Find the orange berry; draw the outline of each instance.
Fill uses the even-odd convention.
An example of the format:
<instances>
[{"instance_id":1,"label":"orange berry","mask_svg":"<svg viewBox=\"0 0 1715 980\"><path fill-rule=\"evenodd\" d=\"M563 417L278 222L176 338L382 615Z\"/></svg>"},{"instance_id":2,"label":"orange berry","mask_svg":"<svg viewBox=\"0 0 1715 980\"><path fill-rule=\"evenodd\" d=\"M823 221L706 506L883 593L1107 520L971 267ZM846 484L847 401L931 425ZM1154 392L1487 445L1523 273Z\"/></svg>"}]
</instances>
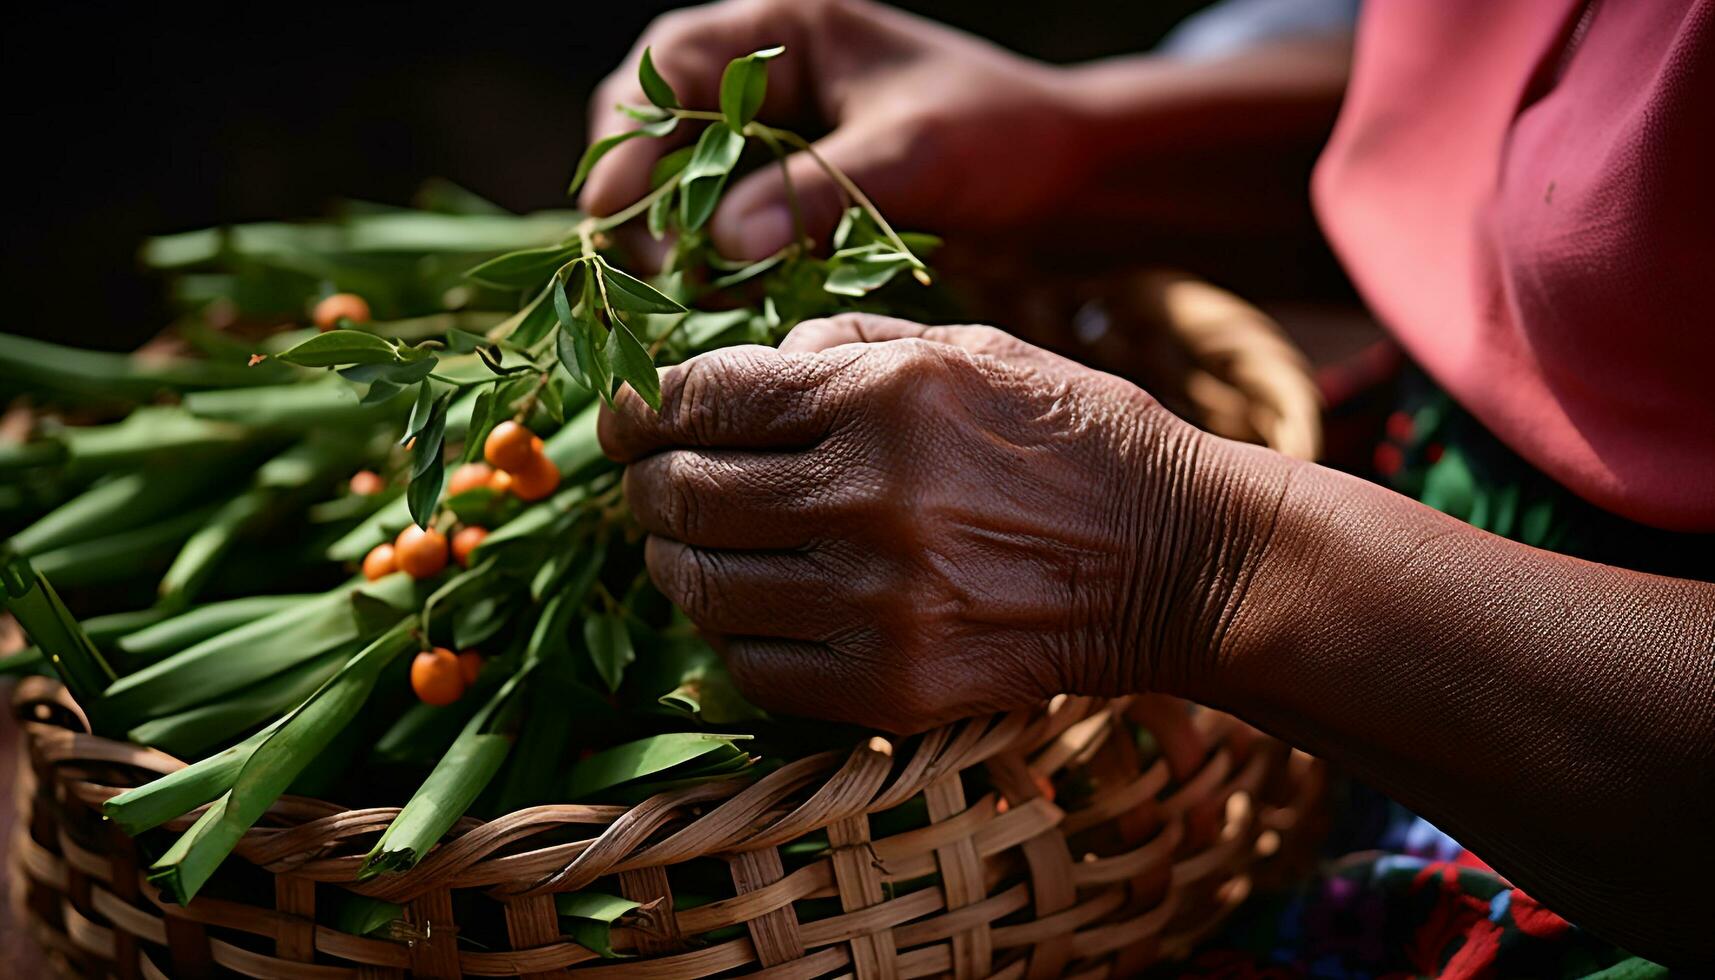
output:
<instances>
[{"instance_id":1,"label":"orange berry","mask_svg":"<svg viewBox=\"0 0 1715 980\"><path fill-rule=\"evenodd\" d=\"M449 479L447 491L448 495L455 496L475 488L487 485L495 472L491 467L483 463L472 462L464 464L455 469Z\"/></svg>"},{"instance_id":2,"label":"orange berry","mask_svg":"<svg viewBox=\"0 0 1715 980\"><path fill-rule=\"evenodd\" d=\"M444 706L457 701L463 694L466 684L459 659L449 649L437 648L417 654L411 665L410 678L413 690L422 702L435 706Z\"/></svg>"},{"instance_id":3,"label":"orange berry","mask_svg":"<svg viewBox=\"0 0 1715 980\"><path fill-rule=\"evenodd\" d=\"M531 440L531 448L533 454L540 455L544 453L545 447L544 441L538 436L533 436Z\"/></svg>"},{"instance_id":4,"label":"orange berry","mask_svg":"<svg viewBox=\"0 0 1715 980\"><path fill-rule=\"evenodd\" d=\"M484 457L490 464L504 471L514 472L528 464L535 454L532 443L534 436L528 429L515 421L507 420L495 426L484 443Z\"/></svg>"},{"instance_id":5,"label":"orange berry","mask_svg":"<svg viewBox=\"0 0 1715 980\"><path fill-rule=\"evenodd\" d=\"M513 481L512 475L503 470L496 470L489 481L489 486L496 494L505 494L510 491Z\"/></svg>"},{"instance_id":6,"label":"orange berry","mask_svg":"<svg viewBox=\"0 0 1715 980\"><path fill-rule=\"evenodd\" d=\"M320 331L325 332L335 329L343 319L359 324L371 322L371 311L369 305L362 297L351 293L337 293L326 297L317 303L313 312L313 320Z\"/></svg>"},{"instance_id":7,"label":"orange berry","mask_svg":"<svg viewBox=\"0 0 1715 980\"><path fill-rule=\"evenodd\" d=\"M461 652L457 655L463 681L467 686L475 683L484 665L484 658L477 652L473 650L467 650Z\"/></svg>"},{"instance_id":8,"label":"orange berry","mask_svg":"<svg viewBox=\"0 0 1715 980\"><path fill-rule=\"evenodd\" d=\"M515 496L524 501L535 501L543 499L555 491L560 481L560 474L555 464L544 455L535 455L528 465L512 472L511 490Z\"/></svg>"},{"instance_id":9,"label":"orange berry","mask_svg":"<svg viewBox=\"0 0 1715 980\"><path fill-rule=\"evenodd\" d=\"M399 570L395 546L389 543L382 543L371 549L364 558L362 564L362 572L367 580L374 581Z\"/></svg>"},{"instance_id":10,"label":"orange berry","mask_svg":"<svg viewBox=\"0 0 1715 980\"><path fill-rule=\"evenodd\" d=\"M381 493L385 488L386 482L380 475L371 470L366 469L359 471L352 476L349 483L349 487L352 493L365 496Z\"/></svg>"},{"instance_id":11,"label":"orange berry","mask_svg":"<svg viewBox=\"0 0 1715 980\"><path fill-rule=\"evenodd\" d=\"M453 557L462 566L468 566L470 555L483 541L489 534L488 529L478 526L468 526L459 530L452 539L451 546Z\"/></svg>"},{"instance_id":12,"label":"orange berry","mask_svg":"<svg viewBox=\"0 0 1715 980\"><path fill-rule=\"evenodd\" d=\"M424 529L411 523L400 533L394 545L399 567L416 579L425 579L440 573L448 563L448 542L441 532L432 528Z\"/></svg>"}]
</instances>

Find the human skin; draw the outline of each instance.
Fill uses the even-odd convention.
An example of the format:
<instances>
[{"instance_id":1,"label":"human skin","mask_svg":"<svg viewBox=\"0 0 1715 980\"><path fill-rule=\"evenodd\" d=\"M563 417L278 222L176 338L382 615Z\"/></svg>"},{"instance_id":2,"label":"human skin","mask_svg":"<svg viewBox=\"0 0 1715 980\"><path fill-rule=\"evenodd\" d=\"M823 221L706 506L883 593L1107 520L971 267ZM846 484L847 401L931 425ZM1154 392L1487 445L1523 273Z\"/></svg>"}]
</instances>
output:
<instances>
[{"instance_id":1,"label":"human skin","mask_svg":"<svg viewBox=\"0 0 1715 980\"><path fill-rule=\"evenodd\" d=\"M686 106L715 107L722 69L729 59L780 43L787 50L769 65L768 98L760 115L775 124L828 126L829 133L815 144L819 153L850 176L899 225L944 233L1075 238L1087 246L1103 230L1115 236L1237 233L1253 234L1308 222L1305 173L1292 164L1307 161L1333 122L1349 65L1349 37L1292 38L1249 49L1242 56L1194 62L1154 56L1120 58L1065 68L1025 59L962 32L866 0L731 0L668 13L650 25L623 64L598 87L590 103L591 141L638 125L613 105L646 103L635 74L643 49ZM735 181L710 221L715 244L728 257L757 260L791 241L792 222L780 168L767 166ZM647 193L650 167L674 142L651 139L621 143L593 169L580 200L594 214L612 214ZM843 197L825 173L805 154L793 154L787 165L810 236L825 239L843 210Z\"/></svg>"},{"instance_id":2,"label":"human skin","mask_svg":"<svg viewBox=\"0 0 1715 980\"><path fill-rule=\"evenodd\" d=\"M933 327L856 315L800 324L781 347L722 349L664 371L660 414L624 390L599 425L604 449L626 469L627 499L650 536L646 551L653 580L707 632L746 693L763 707L911 732L974 713L1024 707L1060 692L1095 695L1161 691L1220 707L1350 769L1448 831L1547 906L1636 952L1675 965L1709 964L1715 872L1715 586L1586 563L1490 535L1368 482L1195 430L1134 386L985 327Z\"/></svg>"},{"instance_id":3,"label":"human skin","mask_svg":"<svg viewBox=\"0 0 1715 980\"><path fill-rule=\"evenodd\" d=\"M1595 565L1505 541L1346 475L1196 432L1135 387L983 327L932 328L865 317L800 324L779 351L738 347L667 370L659 417L625 391L601 424L605 448L627 466L628 498L648 530L651 574L721 648L748 695L768 708L913 731L968 714L1024 706L1061 691L1099 695L1161 690L1217 706L1348 767L1447 830L1549 907L1639 953L1672 964L1715 966L1715 888L1715 587ZM1070 68L1041 66L935 24L860 0L730 0L659 19L592 101L592 138L632 125L610 105L644 100L633 78L643 47L688 105L711 106L725 60L777 43L788 49L772 66L764 118L787 125L805 117L830 126L819 147L902 225L949 233L1020 234L1089 242L1103 235L1244 233L1302 220L1305 191L1284 161L1320 140L1335 112L1347 69L1345 38L1288 40L1208 63L1141 56ZM740 178L710 223L717 246L732 257L760 258L791 237L778 167ZM608 214L640 197L659 142L633 139L608 155L589 178L583 205ZM788 163L814 236L837 219L840 197L808 159Z\"/></svg>"}]
</instances>

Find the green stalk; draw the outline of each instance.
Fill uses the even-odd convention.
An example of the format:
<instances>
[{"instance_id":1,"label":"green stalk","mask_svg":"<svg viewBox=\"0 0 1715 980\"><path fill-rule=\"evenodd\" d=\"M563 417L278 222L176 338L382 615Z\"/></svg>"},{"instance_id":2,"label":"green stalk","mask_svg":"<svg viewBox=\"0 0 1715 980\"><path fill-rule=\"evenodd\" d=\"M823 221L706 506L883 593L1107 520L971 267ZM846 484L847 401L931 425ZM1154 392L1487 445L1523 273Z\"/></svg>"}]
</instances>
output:
<instances>
[{"instance_id":1,"label":"green stalk","mask_svg":"<svg viewBox=\"0 0 1715 980\"><path fill-rule=\"evenodd\" d=\"M395 534L412 520L406 495L401 496L377 510L329 546L326 556L331 560L343 562L358 562L376 545L392 540Z\"/></svg>"},{"instance_id":2,"label":"green stalk","mask_svg":"<svg viewBox=\"0 0 1715 980\"><path fill-rule=\"evenodd\" d=\"M359 456L360 444L341 438L312 437L285 450L258 468L252 487L227 501L188 538L158 588L167 605L178 606L199 592L227 553L247 531L289 507L294 500L342 468L348 468Z\"/></svg>"},{"instance_id":3,"label":"green stalk","mask_svg":"<svg viewBox=\"0 0 1715 980\"><path fill-rule=\"evenodd\" d=\"M0 334L0 377L5 379L7 388L29 388L107 401L147 399L165 389L188 390L248 385L269 379L266 373L248 371L243 364L180 360L164 361L145 361L128 354L82 350L38 340Z\"/></svg>"},{"instance_id":4,"label":"green stalk","mask_svg":"<svg viewBox=\"0 0 1715 980\"><path fill-rule=\"evenodd\" d=\"M167 774L110 799L103 804L103 813L127 834L133 836L154 828L217 798L230 789L239 772L252 753L283 724L283 719L272 724L238 744L186 767Z\"/></svg>"},{"instance_id":5,"label":"green stalk","mask_svg":"<svg viewBox=\"0 0 1715 980\"><path fill-rule=\"evenodd\" d=\"M181 406L197 418L237 423L256 428L308 431L323 427L367 424L402 412L411 402L404 392L388 401L372 405L361 404L354 387L339 378L309 383L272 385L261 388L200 392L186 395Z\"/></svg>"},{"instance_id":6,"label":"green stalk","mask_svg":"<svg viewBox=\"0 0 1715 980\"><path fill-rule=\"evenodd\" d=\"M354 603L354 594L377 600L401 614L418 606L417 584L402 572L371 583L347 584L304 603L222 633L120 679L107 691L107 708L126 726L219 699L341 646L373 637L379 630L365 627Z\"/></svg>"},{"instance_id":7,"label":"green stalk","mask_svg":"<svg viewBox=\"0 0 1715 980\"><path fill-rule=\"evenodd\" d=\"M345 663L337 675L289 715L248 755L228 791L224 792L149 870L149 881L180 905L190 902L240 840L301 772L363 708L383 668L415 645L412 618L406 618Z\"/></svg>"},{"instance_id":8,"label":"green stalk","mask_svg":"<svg viewBox=\"0 0 1715 980\"><path fill-rule=\"evenodd\" d=\"M210 504L166 520L155 521L104 537L70 544L34 556L33 563L42 573L58 580L64 585L88 585L117 581L134 576L159 565L175 544L184 540L205 524L215 512L217 505Z\"/></svg>"},{"instance_id":9,"label":"green stalk","mask_svg":"<svg viewBox=\"0 0 1715 980\"><path fill-rule=\"evenodd\" d=\"M102 694L114 680L115 674L86 633L65 607L46 577L23 556L5 555L0 560L0 582L3 586L8 608L24 630L41 649L52 667L99 732L105 731L105 713L101 711Z\"/></svg>"},{"instance_id":10,"label":"green stalk","mask_svg":"<svg viewBox=\"0 0 1715 980\"><path fill-rule=\"evenodd\" d=\"M332 676L354 651L348 647L321 656L227 697L181 712L147 721L131 729L127 735L131 740L182 757L196 756L304 701Z\"/></svg>"},{"instance_id":11,"label":"green stalk","mask_svg":"<svg viewBox=\"0 0 1715 980\"><path fill-rule=\"evenodd\" d=\"M82 620L80 626L98 650L112 644L122 636L159 622L167 615L167 611L158 607L148 609L110 614ZM47 658L39 646L29 646L7 657L0 657L0 675L39 672L47 667Z\"/></svg>"},{"instance_id":12,"label":"green stalk","mask_svg":"<svg viewBox=\"0 0 1715 980\"><path fill-rule=\"evenodd\" d=\"M146 406L133 411L124 421L110 425L67 428L55 440L63 446L63 460L77 472L94 473L149 464L178 465L201 460L226 450L238 448L253 437L245 428L231 423L199 419L176 407Z\"/></svg>"},{"instance_id":13,"label":"green stalk","mask_svg":"<svg viewBox=\"0 0 1715 980\"><path fill-rule=\"evenodd\" d=\"M513 735L494 731L508 726L515 719L518 707L514 694L530 671L528 666L511 677L467 724L443 757L369 852L358 876L360 881L380 874L402 872L410 869L445 835L495 777L513 743Z\"/></svg>"},{"instance_id":14,"label":"green stalk","mask_svg":"<svg viewBox=\"0 0 1715 980\"><path fill-rule=\"evenodd\" d=\"M11 540L13 548L22 554L33 556L64 546L131 529L177 510L211 482L212 474L209 470L191 467L168 467L123 473L98 484L39 518L35 523L14 535Z\"/></svg>"},{"instance_id":15,"label":"green stalk","mask_svg":"<svg viewBox=\"0 0 1715 980\"><path fill-rule=\"evenodd\" d=\"M298 607L319 597L314 594L289 594L249 596L200 606L154 624L114 637L113 644L131 668L147 665L209 638L286 609Z\"/></svg>"}]
</instances>

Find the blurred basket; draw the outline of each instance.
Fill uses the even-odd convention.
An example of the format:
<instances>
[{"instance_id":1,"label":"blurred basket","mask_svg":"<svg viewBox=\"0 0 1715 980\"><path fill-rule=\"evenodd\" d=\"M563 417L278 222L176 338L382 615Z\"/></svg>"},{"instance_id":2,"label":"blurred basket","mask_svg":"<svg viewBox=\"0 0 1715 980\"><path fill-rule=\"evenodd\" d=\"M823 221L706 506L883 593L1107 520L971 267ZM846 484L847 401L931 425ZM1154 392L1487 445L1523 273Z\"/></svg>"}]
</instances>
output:
<instances>
[{"instance_id":1,"label":"blurred basket","mask_svg":"<svg viewBox=\"0 0 1715 980\"><path fill-rule=\"evenodd\" d=\"M635 806L564 805L533 807L485 823L467 818L413 871L356 883L362 856L397 809L352 810L324 801L286 796L248 833L209 891L184 908L167 904L144 879L138 845L99 816L104 799L183 764L164 753L91 735L81 713L57 683L34 677L20 685L13 703L29 755L16 796L26 811L13 852L29 921L59 967L78 976L323 978L476 976L693 978L710 977L1128 977L1160 960L1184 956L1263 880L1297 873L1314 838L1325 775L1319 763L1227 715L1156 694L1108 700L1062 697L1039 709L965 721L919 736L800 759L755 780L710 783L661 794ZM1108 333L1171 339L1184 358L1181 410L1230 435L1259 437L1283 450L1310 456L1319 440L1313 388L1302 358L1263 316L1227 294L1186 278L1152 273L1121 281L1107 295ZM553 896L589 888L643 903L615 924L609 941L626 959L607 959L563 935ZM333 929L331 911L350 892L401 904L402 913L379 933L360 937ZM730 891L694 908L674 901L674 872L709 860L724 863Z\"/></svg>"}]
</instances>

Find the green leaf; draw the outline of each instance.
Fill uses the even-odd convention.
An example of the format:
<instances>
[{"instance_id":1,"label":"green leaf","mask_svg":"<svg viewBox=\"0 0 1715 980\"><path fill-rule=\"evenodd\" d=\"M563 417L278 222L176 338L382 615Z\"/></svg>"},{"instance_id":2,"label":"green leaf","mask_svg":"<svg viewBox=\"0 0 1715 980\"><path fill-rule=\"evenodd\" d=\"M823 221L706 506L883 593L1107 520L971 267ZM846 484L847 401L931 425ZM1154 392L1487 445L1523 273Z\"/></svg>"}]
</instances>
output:
<instances>
[{"instance_id":1,"label":"green leaf","mask_svg":"<svg viewBox=\"0 0 1715 980\"><path fill-rule=\"evenodd\" d=\"M661 390L658 372L647 350L623 321L615 319L606 354L614 374L629 383L633 389L652 409L659 411L661 404Z\"/></svg>"},{"instance_id":2,"label":"green leaf","mask_svg":"<svg viewBox=\"0 0 1715 980\"><path fill-rule=\"evenodd\" d=\"M230 473L205 467L161 466L119 474L100 482L57 507L11 538L9 545L20 554L33 555L108 534L123 531L181 510L188 501L205 492L211 483L228 479Z\"/></svg>"},{"instance_id":3,"label":"green leaf","mask_svg":"<svg viewBox=\"0 0 1715 980\"><path fill-rule=\"evenodd\" d=\"M553 307L548 300L551 282L527 306L494 328L492 335L498 338L508 340L519 347L530 347L547 335L555 322Z\"/></svg>"},{"instance_id":4,"label":"green leaf","mask_svg":"<svg viewBox=\"0 0 1715 980\"><path fill-rule=\"evenodd\" d=\"M298 607L318 597L310 594L248 596L204 605L119 637L114 643L115 648L123 655L126 665L132 669L149 664L215 636L286 609Z\"/></svg>"},{"instance_id":5,"label":"green leaf","mask_svg":"<svg viewBox=\"0 0 1715 980\"><path fill-rule=\"evenodd\" d=\"M413 479L428 471L430 467L441 463L442 459L448 408L452 395L448 391L433 398L422 426L414 435L412 475ZM425 383L423 390L428 392L429 386Z\"/></svg>"},{"instance_id":6,"label":"green leaf","mask_svg":"<svg viewBox=\"0 0 1715 980\"><path fill-rule=\"evenodd\" d=\"M362 709L384 667L414 645L410 630L414 619L407 619L351 659L324 687L283 719L279 726L245 760L231 786L150 868L148 879L179 905L188 904L245 834L288 787Z\"/></svg>"},{"instance_id":7,"label":"green leaf","mask_svg":"<svg viewBox=\"0 0 1715 980\"><path fill-rule=\"evenodd\" d=\"M670 192L661 195L652 202L648 210L646 218L646 226L652 237L657 241L662 240L666 234L672 213L674 194Z\"/></svg>"},{"instance_id":8,"label":"green leaf","mask_svg":"<svg viewBox=\"0 0 1715 980\"><path fill-rule=\"evenodd\" d=\"M900 272L912 266L909 258L898 252L887 252L843 262L837 265L828 276L823 288L830 294L860 297L886 284Z\"/></svg>"},{"instance_id":9,"label":"green leaf","mask_svg":"<svg viewBox=\"0 0 1715 980\"><path fill-rule=\"evenodd\" d=\"M642 907L641 903L617 896L585 891L554 896L557 914L571 920L563 924L567 935L580 945L606 958L621 958L611 947L611 928L625 916Z\"/></svg>"},{"instance_id":10,"label":"green leaf","mask_svg":"<svg viewBox=\"0 0 1715 980\"><path fill-rule=\"evenodd\" d=\"M100 731L105 730L106 711L100 710L103 692L109 690L115 674L78 622L72 616L44 576L23 555L1 555L0 577L7 608L36 646L40 647L56 673Z\"/></svg>"},{"instance_id":11,"label":"green leaf","mask_svg":"<svg viewBox=\"0 0 1715 980\"><path fill-rule=\"evenodd\" d=\"M344 892L334 919L333 928L350 935L368 936L387 933L394 923L402 921L405 915L404 906L348 892Z\"/></svg>"},{"instance_id":12,"label":"green leaf","mask_svg":"<svg viewBox=\"0 0 1715 980\"><path fill-rule=\"evenodd\" d=\"M577 762L573 767L568 780L567 799L577 800L619 785L672 770L684 764L716 754L724 759L736 751L734 743L751 739L750 735L728 735L709 733L682 732L661 734L630 742L599 752Z\"/></svg>"},{"instance_id":13,"label":"green leaf","mask_svg":"<svg viewBox=\"0 0 1715 980\"><path fill-rule=\"evenodd\" d=\"M412 519L419 527L427 528L432 520L436 504L444 488L445 478L444 465L437 451L424 470L414 476L410 482L406 497Z\"/></svg>"},{"instance_id":14,"label":"green leaf","mask_svg":"<svg viewBox=\"0 0 1715 980\"><path fill-rule=\"evenodd\" d=\"M285 719L280 719L238 744L186 767L163 775L102 803L102 813L128 835L134 836L161 825L219 797L230 789L239 772L252 753L278 729Z\"/></svg>"},{"instance_id":15,"label":"green leaf","mask_svg":"<svg viewBox=\"0 0 1715 980\"><path fill-rule=\"evenodd\" d=\"M584 640L596 668L610 692L617 691L627 666L635 660L635 652L623 618L615 613L605 613L585 619L583 630Z\"/></svg>"},{"instance_id":16,"label":"green leaf","mask_svg":"<svg viewBox=\"0 0 1715 980\"><path fill-rule=\"evenodd\" d=\"M640 84L652 104L663 109L679 108L680 104L676 95L669 84L662 78L654 66L650 48L646 47L641 57L638 74Z\"/></svg>"},{"instance_id":17,"label":"green leaf","mask_svg":"<svg viewBox=\"0 0 1715 980\"><path fill-rule=\"evenodd\" d=\"M646 314L663 314L685 312L686 307L669 297L653 286L612 266L598 257L599 272L605 285L607 299L615 309Z\"/></svg>"},{"instance_id":18,"label":"green leaf","mask_svg":"<svg viewBox=\"0 0 1715 980\"><path fill-rule=\"evenodd\" d=\"M493 730L503 724L503 717L515 713L514 694L530 672L527 668L512 676L465 726L456 740L379 838L358 873L359 881L377 874L403 872L415 866L468 809L497 774L511 746L513 737Z\"/></svg>"},{"instance_id":19,"label":"green leaf","mask_svg":"<svg viewBox=\"0 0 1715 980\"><path fill-rule=\"evenodd\" d=\"M745 139L738 131L723 123L711 123L701 135L683 173L679 194L681 227L685 231L693 231L701 227L712 213L729 174L743 152Z\"/></svg>"},{"instance_id":20,"label":"green leaf","mask_svg":"<svg viewBox=\"0 0 1715 980\"><path fill-rule=\"evenodd\" d=\"M359 404L369 406L386 403L398 396L405 390L406 386L384 379L378 379L370 383L367 391L361 398Z\"/></svg>"},{"instance_id":21,"label":"green leaf","mask_svg":"<svg viewBox=\"0 0 1715 980\"><path fill-rule=\"evenodd\" d=\"M560 390L554 379L550 378L540 389L538 403L551 421L558 425L564 425L564 404Z\"/></svg>"},{"instance_id":22,"label":"green leaf","mask_svg":"<svg viewBox=\"0 0 1715 980\"><path fill-rule=\"evenodd\" d=\"M132 728L127 734L131 740L183 758L195 757L243 732L272 719L301 703L332 677L355 650L348 647L342 651L334 651L219 700L180 712L155 718Z\"/></svg>"},{"instance_id":23,"label":"green leaf","mask_svg":"<svg viewBox=\"0 0 1715 980\"><path fill-rule=\"evenodd\" d=\"M374 334L356 330L339 329L318 334L282 352L272 355L274 359L306 367L321 367L352 364L396 363L403 360L392 343Z\"/></svg>"},{"instance_id":24,"label":"green leaf","mask_svg":"<svg viewBox=\"0 0 1715 980\"><path fill-rule=\"evenodd\" d=\"M435 396L432 384L425 381L417 386L417 390L411 411L408 417L405 429L398 442L403 447L419 434L427 424L435 405Z\"/></svg>"},{"instance_id":25,"label":"green leaf","mask_svg":"<svg viewBox=\"0 0 1715 980\"><path fill-rule=\"evenodd\" d=\"M486 261L467 272L466 277L476 281L503 288L525 289L535 287L566 262L575 257L581 249L578 244L558 244L549 246L511 252Z\"/></svg>"},{"instance_id":26,"label":"green leaf","mask_svg":"<svg viewBox=\"0 0 1715 980\"><path fill-rule=\"evenodd\" d=\"M420 588L406 575L392 575L374 582L346 583L330 591L203 640L171 656L122 677L107 689L106 704L125 724L178 711L218 699L344 645L368 638L354 614L351 596L357 591L387 603L401 614L417 607Z\"/></svg>"},{"instance_id":27,"label":"green leaf","mask_svg":"<svg viewBox=\"0 0 1715 980\"><path fill-rule=\"evenodd\" d=\"M652 105L646 106L627 105L622 103L613 107L619 112L641 123L656 123L673 115Z\"/></svg>"},{"instance_id":28,"label":"green leaf","mask_svg":"<svg viewBox=\"0 0 1715 980\"><path fill-rule=\"evenodd\" d=\"M650 183L651 189L658 188L669 179L685 170L695 151L694 145L680 147L666 154L656 161L651 170Z\"/></svg>"},{"instance_id":29,"label":"green leaf","mask_svg":"<svg viewBox=\"0 0 1715 980\"><path fill-rule=\"evenodd\" d=\"M627 140L641 136L661 137L670 133L678 122L677 117L670 116L659 121L643 125L636 129L611 135L589 146L580 160L567 193L575 194L596 163L611 150Z\"/></svg>"},{"instance_id":30,"label":"green leaf","mask_svg":"<svg viewBox=\"0 0 1715 980\"><path fill-rule=\"evenodd\" d=\"M738 131L753 119L765 100L766 90L766 61L783 53L785 47L775 47L755 52L730 62L723 73L720 91L720 107L728 125Z\"/></svg>"},{"instance_id":31,"label":"green leaf","mask_svg":"<svg viewBox=\"0 0 1715 980\"><path fill-rule=\"evenodd\" d=\"M474 333L454 327L446 331L446 339L447 349L453 353L470 353L488 344L486 338Z\"/></svg>"}]
</instances>

